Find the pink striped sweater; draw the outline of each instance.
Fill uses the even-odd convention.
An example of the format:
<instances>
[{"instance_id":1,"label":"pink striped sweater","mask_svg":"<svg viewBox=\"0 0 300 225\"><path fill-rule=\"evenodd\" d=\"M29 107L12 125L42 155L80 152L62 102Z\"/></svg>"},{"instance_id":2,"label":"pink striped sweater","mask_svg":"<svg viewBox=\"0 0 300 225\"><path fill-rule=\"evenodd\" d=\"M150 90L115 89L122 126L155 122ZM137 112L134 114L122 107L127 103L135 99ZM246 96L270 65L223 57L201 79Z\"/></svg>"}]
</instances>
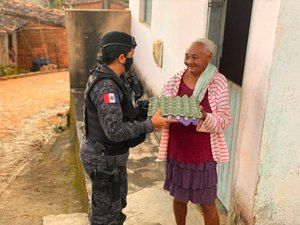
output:
<instances>
[{"instance_id":1,"label":"pink striped sweater","mask_svg":"<svg viewBox=\"0 0 300 225\"><path fill-rule=\"evenodd\" d=\"M224 75L223 75L217 71L208 85L208 98L212 113L207 113L206 121L199 120L196 130L200 132L210 132L210 137L212 150L212 154L214 159L217 163L221 163L229 161L229 156L228 152L225 138L224 133L224 129L229 126L231 120L230 117L230 109L229 105L228 92L227 81ZM174 97L177 95L179 87L182 77L186 70L187 69L178 73L171 77L169 81L163 86L161 93L162 96ZM162 161L166 160L167 154L169 134L169 129L165 128L162 132L159 149L158 160Z\"/></svg>"}]
</instances>

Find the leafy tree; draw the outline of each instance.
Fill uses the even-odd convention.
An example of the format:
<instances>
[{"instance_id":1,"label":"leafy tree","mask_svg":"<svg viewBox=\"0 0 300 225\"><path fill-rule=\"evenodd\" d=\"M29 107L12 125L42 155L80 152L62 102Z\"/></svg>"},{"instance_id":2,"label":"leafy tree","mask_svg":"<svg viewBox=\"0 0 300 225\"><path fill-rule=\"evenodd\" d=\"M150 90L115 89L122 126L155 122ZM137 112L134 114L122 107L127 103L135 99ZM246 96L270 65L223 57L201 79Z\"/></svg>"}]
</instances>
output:
<instances>
[{"instance_id":1,"label":"leafy tree","mask_svg":"<svg viewBox=\"0 0 300 225\"><path fill-rule=\"evenodd\" d=\"M62 6L63 6L65 1L63 0L48 0L49 2L50 8L62 8Z\"/></svg>"}]
</instances>

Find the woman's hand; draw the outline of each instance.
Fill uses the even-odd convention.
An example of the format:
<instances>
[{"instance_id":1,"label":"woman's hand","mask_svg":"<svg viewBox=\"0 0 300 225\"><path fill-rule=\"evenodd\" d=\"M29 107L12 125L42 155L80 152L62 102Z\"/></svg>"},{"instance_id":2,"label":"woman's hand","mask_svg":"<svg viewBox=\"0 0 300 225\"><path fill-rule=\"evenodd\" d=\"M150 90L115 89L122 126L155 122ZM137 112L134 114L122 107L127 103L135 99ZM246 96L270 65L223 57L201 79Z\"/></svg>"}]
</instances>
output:
<instances>
[{"instance_id":1,"label":"woman's hand","mask_svg":"<svg viewBox=\"0 0 300 225\"><path fill-rule=\"evenodd\" d=\"M204 120L206 119L207 115L207 114L204 109L202 105L200 105L200 109L202 114L201 120L205 121Z\"/></svg>"},{"instance_id":2,"label":"woman's hand","mask_svg":"<svg viewBox=\"0 0 300 225\"><path fill-rule=\"evenodd\" d=\"M157 109L157 110L153 116L152 115L151 121L155 129L156 127L156 129L163 128L168 128L169 124L171 123L175 123L179 122L177 120L165 118L161 116L161 109Z\"/></svg>"}]
</instances>

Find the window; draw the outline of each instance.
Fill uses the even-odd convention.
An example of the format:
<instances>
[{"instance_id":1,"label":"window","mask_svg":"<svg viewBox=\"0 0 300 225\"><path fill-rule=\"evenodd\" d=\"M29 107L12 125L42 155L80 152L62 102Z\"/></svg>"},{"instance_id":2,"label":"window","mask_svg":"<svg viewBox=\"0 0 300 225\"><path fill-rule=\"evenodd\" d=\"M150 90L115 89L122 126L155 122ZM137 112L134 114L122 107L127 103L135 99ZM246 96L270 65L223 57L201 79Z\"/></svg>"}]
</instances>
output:
<instances>
[{"instance_id":1,"label":"window","mask_svg":"<svg viewBox=\"0 0 300 225\"><path fill-rule=\"evenodd\" d=\"M152 0L140 0L140 21L150 25L151 24L152 8Z\"/></svg>"}]
</instances>

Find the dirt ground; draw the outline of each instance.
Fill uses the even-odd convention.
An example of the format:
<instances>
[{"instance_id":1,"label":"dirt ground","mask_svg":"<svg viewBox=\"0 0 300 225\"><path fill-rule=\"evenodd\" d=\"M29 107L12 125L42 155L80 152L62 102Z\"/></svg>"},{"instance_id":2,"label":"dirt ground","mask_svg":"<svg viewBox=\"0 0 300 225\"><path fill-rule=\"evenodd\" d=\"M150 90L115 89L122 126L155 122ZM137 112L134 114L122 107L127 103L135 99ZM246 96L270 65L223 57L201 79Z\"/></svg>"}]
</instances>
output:
<instances>
[{"instance_id":1,"label":"dirt ground","mask_svg":"<svg viewBox=\"0 0 300 225\"><path fill-rule=\"evenodd\" d=\"M0 224L11 225L42 225L42 216L65 213L84 212L82 196L76 185L77 174L70 131L67 127L67 113L69 109L69 76L67 72L53 73L0 81L0 203Z\"/></svg>"}]
</instances>

